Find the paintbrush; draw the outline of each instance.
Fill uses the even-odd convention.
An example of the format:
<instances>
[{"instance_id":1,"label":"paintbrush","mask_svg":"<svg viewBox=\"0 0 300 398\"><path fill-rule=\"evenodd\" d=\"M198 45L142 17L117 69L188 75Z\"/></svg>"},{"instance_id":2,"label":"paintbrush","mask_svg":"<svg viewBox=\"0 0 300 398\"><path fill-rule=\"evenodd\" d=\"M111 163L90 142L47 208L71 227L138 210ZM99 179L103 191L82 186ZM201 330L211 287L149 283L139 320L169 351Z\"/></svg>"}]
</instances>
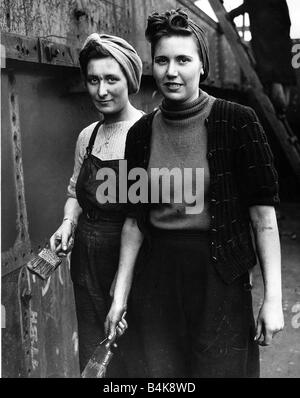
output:
<instances>
[{"instance_id":1,"label":"paintbrush","mask_svg":"<svg viewBox=\"0 0 300 398\"><path fill-rule=\"evenodd\" d=\"M116 347L116 344L106 338L99 344L99 345L94 352L92 356L83 371L81 375L82 378L105 378L107 368L114 354L112 350L111 351L111 346Z\"/></svg>"},{"instance_id":2,"label":"paintbrush","mask_svg":"<svg viewBox=\"0 0 300 398\"><path fill-rule=\"evenodd\" d=\"M57 256L54 252L47 248L43 248L37 255L33 255L33 257L29 260L27 264L26 264L28 269L36 274L44 280L48 278L62 262L61 258Z\"/></svg>"}]
</instances>

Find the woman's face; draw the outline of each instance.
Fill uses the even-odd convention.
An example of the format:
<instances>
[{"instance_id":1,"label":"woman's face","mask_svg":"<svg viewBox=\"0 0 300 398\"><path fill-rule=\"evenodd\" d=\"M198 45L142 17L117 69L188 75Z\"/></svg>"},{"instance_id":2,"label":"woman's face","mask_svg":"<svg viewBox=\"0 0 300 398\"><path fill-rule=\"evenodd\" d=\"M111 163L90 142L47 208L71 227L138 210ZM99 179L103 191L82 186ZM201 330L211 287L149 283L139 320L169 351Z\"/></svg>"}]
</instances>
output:
<instances>
[{"instance_id":1,"label":"woman's face","mask_svg":"<svg viewBox=\"0 0 300 398\"><path fill-rule=\"evenodd\" d=\"M88 91L97 110L105 115L121 114L122 112L128 104L129 100L128 95L128 87L127 80L118 62L113 58L109 56L101 59L91 59L87 65L86 84Z\"/></svg>"},{"instance_id":2,"label":"woman's face","mask_svg":"<svg viewBox=\"0 0 300 398\"><path fill-rule=\"evenodd\" d=\"M193 36L173 36L169 37L162 37L157 43L154 51L153 64L153 75L156 81L158 88L166 99L183 103L190 102L198 98L199 94L199 87L200 77L203 72L202 62L201 62L197 45Z\"/></svg>"}]
</instances>

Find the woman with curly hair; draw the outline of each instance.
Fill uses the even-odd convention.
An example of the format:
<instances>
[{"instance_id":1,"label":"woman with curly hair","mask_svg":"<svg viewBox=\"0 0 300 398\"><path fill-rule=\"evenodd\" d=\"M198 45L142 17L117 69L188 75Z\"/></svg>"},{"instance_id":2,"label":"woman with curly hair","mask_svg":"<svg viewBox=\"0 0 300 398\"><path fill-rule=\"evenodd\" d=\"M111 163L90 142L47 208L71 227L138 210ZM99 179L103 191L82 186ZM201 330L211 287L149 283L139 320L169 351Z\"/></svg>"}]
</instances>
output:
<instances>
[{"instance_id":1,"label":"woman with curly hair","mask_svg":"<svg viewBox=\"0 0 300 398\"><path fill-rule=\"evenodd\" d=\"M259 355L258 344L269 345L274 335L283 328L283 314L282 310L280 245L274 206L279 202L277 176L271 152L261 125L253 109L207 95L199 86L209 74L208 47L203 29L191 20L186 13L178 10L160 14L155 13L148 18L146 37L151 43L154 77L163 99L159 109L141 118L130 130L127 137L125 153L129 170L138 167L147 171L152 194L160 200L154 203L132 205L136 208L136 218L128 217L122 231L120 259L113 302L106 320L106 327L112 337L126 305L132 284L130 311L134 312L143 344L143 353L149 377L259 377ZM256 252L259 259L264 280L264 298L256 323L254 323L249 272L256 263ZM161 184L154 182L155 169L162 170ZM177 171L169 180L169 191L164 184L164 177ZM180 170L183 181L174 180ZM251 226L255 237L255 248L251 236ZM192 178L187 170L194 170Z\"/></svg>"}]
</instances>

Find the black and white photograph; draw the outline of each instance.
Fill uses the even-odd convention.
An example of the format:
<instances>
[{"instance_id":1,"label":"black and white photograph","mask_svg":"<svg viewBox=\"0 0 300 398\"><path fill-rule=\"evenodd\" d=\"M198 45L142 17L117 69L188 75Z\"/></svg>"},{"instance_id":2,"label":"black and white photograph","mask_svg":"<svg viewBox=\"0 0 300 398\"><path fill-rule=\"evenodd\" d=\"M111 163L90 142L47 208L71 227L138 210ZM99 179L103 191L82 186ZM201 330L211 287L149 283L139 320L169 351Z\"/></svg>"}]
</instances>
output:
<instances>
[{"instance_id":1,"label":"black and white photograph","mask_svg":"<svg viewBox=\"0 0 300 398\"><path fill-rule=\"evenodd\" d=\"M300 379L300 0L0 0L1 112L1 314L0 377L4 379L98 379L97 393L201 392L200 379Z\"/></svg>"}]
</instances>

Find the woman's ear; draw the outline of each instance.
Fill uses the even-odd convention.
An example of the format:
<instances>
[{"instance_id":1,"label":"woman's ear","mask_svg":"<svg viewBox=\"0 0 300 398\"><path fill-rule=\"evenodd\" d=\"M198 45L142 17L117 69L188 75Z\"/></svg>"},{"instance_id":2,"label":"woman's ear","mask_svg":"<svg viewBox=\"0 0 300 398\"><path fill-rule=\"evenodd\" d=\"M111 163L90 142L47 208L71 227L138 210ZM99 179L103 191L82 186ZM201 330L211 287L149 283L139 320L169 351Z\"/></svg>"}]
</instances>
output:
<instances>
[{"instance_id":1,"label":"woman's ear","mask_svg":"<svg viewBox=\"0 0 300 398\"><path fill-rule=\"evenodd\" d=\"M204 74L204 70L202 61L200 61L201 68L200 71L200 76Z\"/></svg>"}]
</instances>

